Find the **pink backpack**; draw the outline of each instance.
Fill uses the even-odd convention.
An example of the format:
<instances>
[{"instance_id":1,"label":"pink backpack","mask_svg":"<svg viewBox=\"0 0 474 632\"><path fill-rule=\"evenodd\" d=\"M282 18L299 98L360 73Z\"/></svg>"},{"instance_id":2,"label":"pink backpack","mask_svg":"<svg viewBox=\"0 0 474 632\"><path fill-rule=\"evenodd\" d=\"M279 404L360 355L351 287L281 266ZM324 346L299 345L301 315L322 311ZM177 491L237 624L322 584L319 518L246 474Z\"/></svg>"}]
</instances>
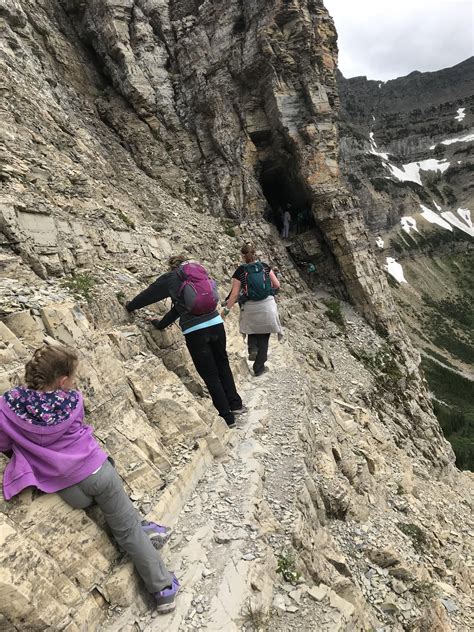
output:
<instances>
[{"instance_id":1,"label":"pink backpack","mask_svg":"<svg viewBox=\"0 0 474 632\"><path fill-rule=\"evenodd\" d=\"M182 281L178 294L179 297L189 312L194 315L202 315L211 313L216 310L219 300L216 282L210 277L206 269L200 264L194 261L186 261L181 264L177 270L177 274Z\"/></svg>"}]
</instances>

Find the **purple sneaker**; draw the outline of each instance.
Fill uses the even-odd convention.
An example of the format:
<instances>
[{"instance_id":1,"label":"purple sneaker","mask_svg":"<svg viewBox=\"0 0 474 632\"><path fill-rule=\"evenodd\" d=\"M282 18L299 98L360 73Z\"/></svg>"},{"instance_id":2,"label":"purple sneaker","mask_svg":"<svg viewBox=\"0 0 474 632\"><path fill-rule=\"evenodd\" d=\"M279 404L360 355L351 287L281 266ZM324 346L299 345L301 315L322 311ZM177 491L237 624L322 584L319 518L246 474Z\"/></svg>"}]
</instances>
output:
<instances>
[{"instance_id":1,"label":"purple sneaker","mask_svg":"<svg viewBox=\"0 0 474 632\"><path fill-rule=\"evenodd\" d=\"M156 600L157 605L156 609L158 613L162 614L166 614L171 612L175 609L176 605L176 598L178 593L180 589L180 584L178 580L174 574L172 574L173 579L171 586L165 588L161 591L152 594Z\"/></svg>"},{"instance_id":2,"label":"purple sneaker","mask_svg":"<svg viewBox=\"0 0 474 632\"><path fill-rule=\"evenodd\" d=\"M145 520L141 521L142 528L149 538L150 538L151 542L156 549L160 549L167 543L170 538L172 533L172 529L168 527L152 522Z\"/></svg>"}]
</instances>

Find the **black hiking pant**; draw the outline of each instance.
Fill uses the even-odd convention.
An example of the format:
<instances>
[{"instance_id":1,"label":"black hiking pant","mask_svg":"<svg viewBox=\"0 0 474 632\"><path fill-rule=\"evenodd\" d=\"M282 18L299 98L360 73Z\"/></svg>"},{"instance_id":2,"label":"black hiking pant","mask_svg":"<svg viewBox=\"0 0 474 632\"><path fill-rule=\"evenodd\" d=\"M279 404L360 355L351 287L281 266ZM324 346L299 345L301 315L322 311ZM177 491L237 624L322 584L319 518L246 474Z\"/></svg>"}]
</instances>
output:
<instances>
[{"instance_id":1,"label":"black hiking pant","mask_svg":"<svg viewBox=\"0 0 474 632\"><path fill-rule=\"evenodd\" d=\"M253 367L255 375L258 375L262 373L264 369L264 365L267 360L270 334L248 334L248 351L249 355L253 355L256 353L255 361Z\"/></svg>"},{"instance_id":2,"label":"black hiking pant","mask_svg":"<svg viewBox=\"0 0 474 632\"><path fill-rule=\"evenodd\" d=\"M226 350L226 335L224 325L219 324L189 333L185 335L186 344L196 369L208 388L213 403L219 414L228 423L233 422L234 418L232 411L242 408L242 401L236 389Z\"/></svg>"}]
</instances>

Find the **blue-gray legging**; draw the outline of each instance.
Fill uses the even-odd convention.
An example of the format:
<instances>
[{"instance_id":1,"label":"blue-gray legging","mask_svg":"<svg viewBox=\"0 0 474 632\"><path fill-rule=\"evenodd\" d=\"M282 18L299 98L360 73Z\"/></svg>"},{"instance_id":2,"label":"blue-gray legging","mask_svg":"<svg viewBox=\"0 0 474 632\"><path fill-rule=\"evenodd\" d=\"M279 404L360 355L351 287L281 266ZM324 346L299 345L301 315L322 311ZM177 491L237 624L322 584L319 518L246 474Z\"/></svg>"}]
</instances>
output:
<instances>
[{"instance_id":1,"label":"blue-gray legging","mask_svg":"<svg viewBox=\"0 0 474 632\"><path fill-rule=\"evenodd\" d=\"M122 482L115 468L106 460L99 470L82 481L72 486L59 491L58 494L70 505L75 508L83 509L95 503L100 507L109 526L120 548L128 553L138 573L150 593L155 593L172 584L172 576L166 568L160 555L142 529L140 516L124 490Z\"/></svg>"}]
</instances>

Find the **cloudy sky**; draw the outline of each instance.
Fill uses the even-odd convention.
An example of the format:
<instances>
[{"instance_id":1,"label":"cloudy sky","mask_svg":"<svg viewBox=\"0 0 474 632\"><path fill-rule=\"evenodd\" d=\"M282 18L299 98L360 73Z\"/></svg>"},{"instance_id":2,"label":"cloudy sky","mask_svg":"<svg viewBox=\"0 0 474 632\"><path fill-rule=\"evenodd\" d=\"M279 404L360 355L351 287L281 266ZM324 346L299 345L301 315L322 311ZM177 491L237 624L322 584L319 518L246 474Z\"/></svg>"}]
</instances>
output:
<instances>
[{"instance_id":1,"label":"cloudy sky","mask_svg":"<svg viewBox=\"0 0 474 632\"><path fill-rule=\"evenodd\" d=\"M335 21L339 36L339 66L345 77L364 75L371 79L386 80L408 74L414 70L427 71L448 67L474 55L474 0L323 0Z\"/></svg>"}]
</instances>

